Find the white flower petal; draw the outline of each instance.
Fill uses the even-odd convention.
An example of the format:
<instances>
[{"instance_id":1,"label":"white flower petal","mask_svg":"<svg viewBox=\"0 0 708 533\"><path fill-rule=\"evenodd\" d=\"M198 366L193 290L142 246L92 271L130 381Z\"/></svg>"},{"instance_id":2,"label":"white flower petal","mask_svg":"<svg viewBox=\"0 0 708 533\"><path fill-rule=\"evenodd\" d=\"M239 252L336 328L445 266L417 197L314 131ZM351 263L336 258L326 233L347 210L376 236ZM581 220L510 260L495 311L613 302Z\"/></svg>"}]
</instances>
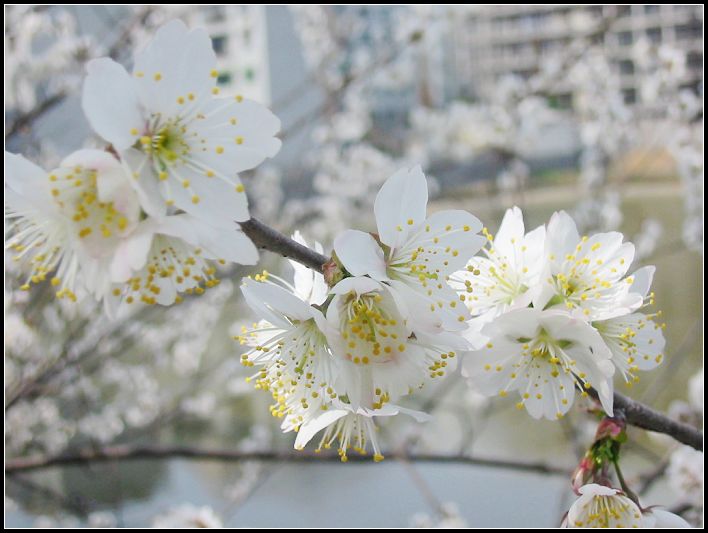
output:
<instances>
[{"instance_id":1,"label":"white flower petal","mask_svg":"<svg viewBox=\"0 0 708 533\"><path fill-rule=\"evenodd\" d=\"M630 291L638 294L645 298L649 292L653 279L656 270L655 266L650 265L637 269L632 275L633 280Z\"/></svg>"},{"instance_id":2,"label":"white flower petal","mask_svg":"<svg viewBox=\"0 0 708 533\"><path fill-rule=\"evenodd\" d=\"M154 225L151 223L142 223L130 237L121 241L116 250L110 268L110 278L112 282L119 283L123 283L130 279L133 272L142 268L147 261L148 253L151 247L154 234Z\"/></svg>"},{"instance_id":3,"label":"white flower petal","mask_svg":"<svg viewBox=\"0 0 708 533\"><path fill-rule=\"evenodd\" d=\"M346 410L341 410L331 409L314 418L300 427L295 441L294 448L299 450L303 449L312 438L320 431L350 413Z\"/></svg>"},{"instance_id":4,"label":"white flower petal","mask_svg":"<svg viewBox=\"0 0 708 533\"><path fill-rule=\"evenodd\" d=\"M296 294L304 300L314 305L322 304L326 300L329 289L322 274L311 269L292 259L288 259L294 271L294 277L293 282ZM293 240L304 246L309 248L309 245L298 230L292 236ZM314 250L319 253L323 253L323 249L320 243L316 241Z\"/></svg>"},{"instance_id":5,"label":"white flower petal","mask_svg":"<svg viewBox=\"0 0 708 533\"><path fill-rule=\"evenodd\" d=\"M241 289L248 303L256 313L261 313L264 306L282 316L303 321L309 320L312 316L308 304L299 299L292 293L274 284L265 282L258 282L254 280L246 278L243 282ZM282 319L277 322L282 325ZM268 320L276 324L272 320Z\"/></svg>"},{"instance_id":6,"label":"white flower petal","mask_svg":"<svg viewBox=\"0 0 708 533\"><path fill-rule=\"evenodd\" d=\"M515 252L516 244L521 242L524 237L525 228L521 210L516 205L506 211L499 229L494 239L494 246L499 252L508 257L512 258L516 255Z\"/></svg>"},{"instance_id":7,"label":"white flower petal","mask_svg":"<svg viewBox=\"0 0 708 533\"><path fill-rule=\"evenodd\" d=\"M165 201L160 191L157 180L154 177L149 157L145 154L137 150L131 148L121 153L121 160L128 175L131 184L137 192L139 201L145 212L154 217L161 218L167 213L167 207Z\"/></svg>"},{"instance_id":8,"label":"white flower petal","mask_svg":"<svg viewBox=\"0 0 708 533\"><path fill-rule=\"evenodd\" d=\"M193 220L192 224L197 234L199 245L204 251L204 256L210 259L223 260L243 265L253 265L258 262L259 256L257 249L251 240L233 222L231 228L215 228L200 220Z\"/></svg>"},{"instance_id":9,"label":"white flower petal","mask_svg":"<svg viewBox=\"0 0 708 533\"><path fill-rule=\"evenodd\" d=\"M141 51L136 54L133 70L141 101L149 111L170 115L182 110L177 99L182 96L185 100L190 92L196 101L211 96L211 90L216 82L216 77L211 75L216 63L216 58L209 35L205 29L199 28L190 31L181 20L172 20L158 29L152 41Z\"/></svg>"},{"instance_id":10,"label":"white flower petal","mask_svg":"<svg viewBox=\"0 0 708 533\"><path fill-rule=\"evenodd\" d=\"M174 174L179 176L179 184L173 180L161 181L162 195L172 199L176 207L215 226L230 226L233 221L241 222L250 219L247 196L241 187L237 188L231 184L218 178L208 178L189 169L182 168ZM190 183L188 187L183 186L185 180Z\"/></svg>"},{"instance_id":11,"label":"white flower petal","mask_svg":"<svg viewBox=\"0 0 708 533\"><path fill-rule=\"evenodd\" d=\"M330 291L332 294L343 295L353 292L358 295L385 290L382 284L372 279L365 277L350 277L342 280L333 287Z\"/></svg>"},{"instance_id":12,"label":"white flower petal","mask_svg":"<svg viewBox=\"0 0 708 533\"><path fill-rule=\"evenodd\" d=\"M553 214L548 224L546 235L546 254L553 254L562 257L566 254L573 252L580 238L575 222L564 210Z\"/></svg>"},{"instance_id":13,"label":"white flower petal","mask_svg":"<svg viewBox=\"0 0 708 533\"><path fill-rule=\"evenodd\" d=\"M274 136L280 129L280 120L267 108L255 101L237 98L215 98L203 104L199 110L198 118L190 123L190 132L206 141L203 145L198 146L193 156L205 167L228 176L253 168L258 165L265 159L275 156L281 147L281 141Z\"/></svg>"},{"instance_id":14,"label":"white flower petal","mask_svg":"<svg viewBox=\"0 0 708 533\"><path fill-rule=\"evenodd\" d=\"M20 155L5 152L5 185L11 189L18 195L25 198L30 201L52 206L53 202L47 186L48 180L48 174L41 168Z\"/></svg>"},{"instance_id":15,"label":"white flower petal","mask_svg":"<svg viewBox=\"0 0 708 533\"><path fill-rule=\"evenodd\" d=\"M334 249L338 258L349 273L355 276L361 276L368 275L377 280L387 280L386 267L383 251L377 242L370 234L355 230L346 230L334 239Z\"/></svg>"},{"instance_id":16,"label":"white flower petal","mask_svg":"<svg viewBox=\"0 0 708 533\"><path fill-rule=\"evenodd\" d=\"M116 150L121 151L127 148L136 142L139 134L145 127L144 120L141 114L139 101L134 81L122 66L109 58L102 58L89 61L87 65L87 75L83 86L82 105L85 114L94 131L113 145Z\"/></svg>"},{"instance_id":17,"label":"white flower petal","mask_svg":"<svg viewBox=\"0 0 708 533\"><path fill-rule=\"evenodd\" d=\"M425 221L428 196L427 182L420 166L409 169L401 169L388 179L381 188L376 198L374 209L380 241L394 249L402 245L407 239L411 231L415 231Z\"/></svg>"},{"instance_id":18,"label":"white flower petal","mask_svg":"<svg viewBox=\"0 0 708 533\"><path fill-rule=\"evenodd\" d=\"M644 514L644 527L665 528L691 528L692 526L684 519L678 515L662 509L652 508Z\"/></svg>"}]
</instances>

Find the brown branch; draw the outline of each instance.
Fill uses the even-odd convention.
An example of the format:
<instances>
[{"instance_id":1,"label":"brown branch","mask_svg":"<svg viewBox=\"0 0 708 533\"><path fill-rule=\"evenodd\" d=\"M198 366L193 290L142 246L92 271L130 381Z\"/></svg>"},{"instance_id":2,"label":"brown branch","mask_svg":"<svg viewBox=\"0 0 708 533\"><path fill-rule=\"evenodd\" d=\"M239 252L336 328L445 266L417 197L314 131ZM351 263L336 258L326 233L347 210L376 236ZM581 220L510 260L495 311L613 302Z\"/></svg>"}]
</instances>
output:
<instances>
[{"instance_id":1,"label":"brown branch","mask_svg":"<svg viewBox=\"0 0 708 533\"><path fill-rule=\"evenodd\" d=\"M254 243L258 247L281 255L284 257L294 260L318 272L322 272L323 265L329 261L329 258L311 249L296 242L285 235L255 219L251 218L250 220L240 223L241 227L244 232Z\"/></svg>"},{"instance_id":2,"label":"brown branch","mask_svg":"<svg viewBox=\"0 0 708 533\"><path fill-rule=\"evenodd\" d=\"M37 455L7 459L5 463L6 474L39 470L55 466L79 465L91 463L148 459L163 459L180 458L194 460L217 461L251 461L308 463L340 461L340 456L330 453L278 451L244 452L231 449L209 449L186 446L152 445L116 445L97 448L89 448L53 456ZM463 464L565 476L570 474L572 468L563 468L541 463L530 463L499 459L476 458L463 455L447 455L425 454L418 455L390 454L387 459L424 463ZM373 463L370 456L357 455L348 456L349 462L360 462Z\"/></svg>"},{"instance_id":3,"label":"brown branch","mask_svg":"<svg viewBox=\"0 0 708 533\"><path fill-rule=\"evenodd\" d=\"M703 432L688 424L674 420L646 405L621 394L615 391L614 396L614 416L623 416L627 424L651 431L668 435L676 440L703 452ZM593 387L586 390L592 398L599 401L598 393Z\"/></svg>"},{"instance_id":4,"label":"brown branch","mask_svg":"<svg viewBox=\"0 0 708 533\"><path fill-rule=\"evenodd\" d=\"M622 411L628 424L647 430L668 435L676 440L703 452L703 435L701 431L688 424L674 420L650 407L619 393L614 393L614 409Z\"/></svg>"}]
</instances>

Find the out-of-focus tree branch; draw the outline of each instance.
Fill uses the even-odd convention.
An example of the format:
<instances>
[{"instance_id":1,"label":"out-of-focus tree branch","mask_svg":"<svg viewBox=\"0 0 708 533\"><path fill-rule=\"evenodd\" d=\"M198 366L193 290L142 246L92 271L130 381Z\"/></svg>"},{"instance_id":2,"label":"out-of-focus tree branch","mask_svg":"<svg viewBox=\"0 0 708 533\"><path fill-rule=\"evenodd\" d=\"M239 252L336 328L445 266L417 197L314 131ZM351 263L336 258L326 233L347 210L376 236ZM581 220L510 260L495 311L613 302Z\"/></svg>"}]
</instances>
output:
<instances>
[{"instance_id":1,"label":"out-of-focus tree branch","mask_svg":"<svg viewBox=\"0 0 708 533\"><path fill-rule=\"evenodd\" d=\"M213 449L185 446L143 445L115 445L117 446L94 447L52 456L39 455L8 459L5 463L5 473L10 474L43 469L56 466L79 465L93 463L145 459L166 459L177 458L228 462L235 461L257 461L303 463L340 461L339 455L310 452L271 451L255 452L245 452L228 449ZM414 455L388 454L387 459L419 463L434 463L472 465L556 475L568 476L572 468L562 468L542 463L531 463L510 460L479 458L462 455L418 454ZM349 462L373 462L369 456L352 455L348 457Z\"/></svg>"},{"instance_id":2,"label":"out-of-focus tree branch","mask_svg":"<svg viewBox=\"0 0 708 533\"><path fill-rule=\"evenodd\" d=\"M5 133L5 140L7 141L30 127L34 122L66 99L69 94L64 90L60 90L46 97L30 110L16 116L13 121L6 126ZM155 6L147 6L140 11L130 20L108 51L107 55L112 58L116 58L130 40L130 35L136 26L144 24L148 18L155 10Z\"/></svg>"}]
</instances>

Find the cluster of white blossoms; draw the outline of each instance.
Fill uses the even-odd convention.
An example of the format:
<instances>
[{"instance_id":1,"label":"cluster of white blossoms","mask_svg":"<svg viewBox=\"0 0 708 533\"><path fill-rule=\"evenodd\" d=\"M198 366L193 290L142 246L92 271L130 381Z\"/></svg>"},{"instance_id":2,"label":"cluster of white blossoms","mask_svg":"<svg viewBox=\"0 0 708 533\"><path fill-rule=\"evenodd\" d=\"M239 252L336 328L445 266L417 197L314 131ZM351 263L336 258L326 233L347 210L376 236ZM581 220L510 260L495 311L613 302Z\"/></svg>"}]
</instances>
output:
<instances>
[{"instance_id":1,"label":"cluster of white blossoms","mask_svg":"<svg viewBox=\"0 0 708 533\"><path fill-rule=\"evenodd\" d=\"M634 501L620 490L597 484L588 484L579 489L580 496L571 506L562 524L565 528L687 528L691 527L682 517L665 510L652 507L643 509Z\"/></svg>"},{"instance_id":2,"label":"cluster of white blossoms","mask_svg":"<svg viewBox=\"0 0 708 533\"><path fill-rule=\"evenodd\" d=\"M303 448L319 431L324 430L318 449L335 444L344 462L350 448L363 454L371 447L376 461L383 458L376 436L375 418L405 413L421 421L426 415L397 405L397 401L434 379L439 379L455 368L458 355L470 348L462 334L471 316L463 301L448 283L449 275L463 267L484 243L479 220L465 211L443 211L427 216L428 189L425 177L419 167L397 171L383 185L376 198L374 208L378 234L347 230L335 239L332 269L338 272L326 281L322 274L310 272L295 263L294 285L266 273L244 280L242 290L247 302L262 320L235 338L250 349L241 356L243 365L260 367L253 377L257 388L270 391L273 397L272 414L282 419L283 431L297 431L296 448Z\"/></svg>"},{"instance_id":3,"label":"cluster of white blossoms","mask_svg":"<svg viewBox=\"0 0 708 533\"><path fill-rule=\"evenodd\" d=\"M280 141L275 137L281 122L263 106L240 96L221 97L217 83L216 57L205 29L188 30L181 21L173 20L160 28L151 42L135 56L132 74L108 57L88 62L82 97L83 110L94 131L110 145L106 150L80 150L70 155L55 169L46 172L21 156L5 153L6 217L10 223L6 245L27 268L27 279L22 288L28 290L31 284L49 280L59 298L75 299L79 289L93 294L112 314L121 302L169 305L181 301L183 294L200 293L218 283L217 266L229 262L251 265L258 261L258 251L237 224L249 218L247 196L237 173L253 168L279 151Z\"/></svg>"},{"instance_id":4,"label":"cluster of white blossoms","mask_svg":"<svg viewBox=\"0 0 708 533\"><path fill-rule=\"evenodd\" d=\"M653 304L654 296L649 291L655 267L643 267L628 275L628 270L634 258L634 246L616 232L580 236L572 218L564 212L555 212L547 225L526 233L520 208L507 210L496 238L483 229L489 243L482 256L472 258L465 268L453 274L451 281L473 317L466 335L475 348L465 359L463 370L475 388L484 394L504 396L515 391L519 394L518 409L525 409L535 418L559 419L571 408L577 389L586 397L593 388L607 414L613 413L613 375L620 374L628 386L639 380L638 371L652 369L662 361L665 342L659 313L645 313L644 306Z\"/></svg>"}]
</instances>

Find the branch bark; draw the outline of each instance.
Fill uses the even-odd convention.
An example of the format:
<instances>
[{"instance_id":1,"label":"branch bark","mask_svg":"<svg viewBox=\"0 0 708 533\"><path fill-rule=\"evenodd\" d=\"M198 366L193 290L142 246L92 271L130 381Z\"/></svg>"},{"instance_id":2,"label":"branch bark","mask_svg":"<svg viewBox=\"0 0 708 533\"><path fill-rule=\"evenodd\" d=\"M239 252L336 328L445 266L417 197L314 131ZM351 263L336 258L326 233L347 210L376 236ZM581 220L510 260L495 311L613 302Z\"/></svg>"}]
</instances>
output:
<instances>
[{"instance_id":1,"label":"branch bark","mask_svg":"<svg viewBox=\"0 0 708 533\"><path fill-rule=\"evenodd\" d=\"M329 261L329 258L311 249L296 242L285 235L255 219L251 218L250 220L240 223L241 227L244 232L254 243L258 247L281 255L284 257L294 260L318 272L322 272L323 265Z\"/></svg>"},{"instance_id":2,"label":"branch bark","mask_svg":"<svg viewBox=\"0 0 708 533\"><path fill-rule=\"evenodd\" d=\"M92 463L146 459L163 459L180 458L194 460L221 461L227 462L253 460L257 461L303 463L340 461L339 455L328 453L276 451L252 452L244 452L227 449L212 449L184 446L144 445L135 446L127 445L117 445L98 448L89 448L54 456L45 456L39 455L7 459L5 463L5 473L10 474L39 470L55 466L79 465ZM477 458L461 455L447 455L425 454L418 455L390 454L386 458L396 460L404 460L409 462L426 463L462 464L566 476L572 471L572 467L562 468L542 463L517 462L512 460ZM352 455L347 457L349 462L360 462L373 463L370 456Z\"/></svg>"},{"instance_id":3,"label":"branch bark","mask_svg":"<svg viewBox=\"0 0 708 533\"><path fill-rule=\"evenodd\" d=\"M643 429L669 435L676 440L703 452L703 433L691 425L674 420L652 408L619 393L614 393L614 406L616 410L620 410L624 413L627 423Z\"/></svg>"}]
</instances>

